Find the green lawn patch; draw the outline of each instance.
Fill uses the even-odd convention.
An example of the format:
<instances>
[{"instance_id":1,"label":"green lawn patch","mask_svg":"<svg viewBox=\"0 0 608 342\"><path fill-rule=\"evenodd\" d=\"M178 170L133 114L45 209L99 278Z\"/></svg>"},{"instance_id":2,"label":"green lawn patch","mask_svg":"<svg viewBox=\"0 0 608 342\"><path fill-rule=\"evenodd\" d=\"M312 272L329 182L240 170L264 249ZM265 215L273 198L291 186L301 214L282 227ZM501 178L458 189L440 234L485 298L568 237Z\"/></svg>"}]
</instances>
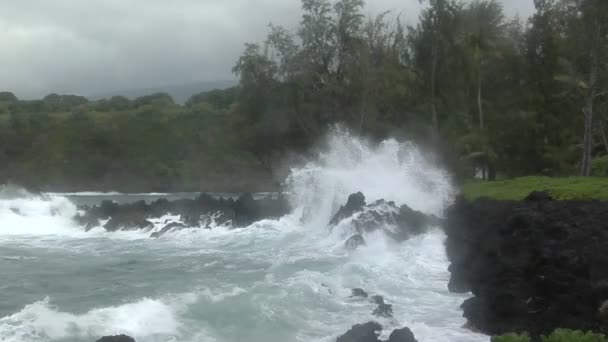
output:
<instances>
[{"instance_id":1,"label":"green lawn patch","mask_svg":"<svg viewBox=\"0 0 608 342\"><path fill-rule=\"evenodd\" d=\"M502 200L519 200L524 199L531 191L548 191L554 198L562 200L583 199L589 199L608 200L608 177L576 177L558 178L531 176L507 180L490 182L478 181L469 181L464 184L462 188L462 192L465 197L470 200L482 197L487 197Z\"/></svg>"}]
</instances>

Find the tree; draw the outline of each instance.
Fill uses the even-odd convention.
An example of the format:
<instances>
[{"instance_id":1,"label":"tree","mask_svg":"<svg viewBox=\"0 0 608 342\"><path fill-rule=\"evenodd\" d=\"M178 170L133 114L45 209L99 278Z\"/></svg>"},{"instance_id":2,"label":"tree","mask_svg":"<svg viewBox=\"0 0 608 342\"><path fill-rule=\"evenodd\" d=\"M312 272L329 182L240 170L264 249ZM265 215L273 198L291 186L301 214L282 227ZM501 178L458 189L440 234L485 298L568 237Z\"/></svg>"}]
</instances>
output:
<instances>
[{"instance_id":1,"label":"tree","mask_svg":"<svg viewBox=\"0 0 608 342\"><path fill-rule=\"evenodd\" d=\"M563 72L555 78L573 89L573 96L582 102L581 110L583 117L582 152L580 167L580 176L591 176L591 162L593 157L595 110L597 100L608 93L605 90L607 67L602 63L608 55L608 2L599 0L565 0L561 3L567 24L566 33L571 52L561 60Z\"/></svg>"},{"instance_id":2,"label":"tree","mask_svg":"<svg viewBox=\"0 0 608 342\"><path fill-rule=\"evenodd\" d=\"M599 62L607 58L606 51L608 40L608 2L600 0L585 0L578 3L580 16L586 39L585 50L588 55L587 69L588 67L587 81L585 85L586 91L583 110L584 118L583 153L581 164L581 176L590 176L593 146L594 106L597 98L605 94L601 92L602 75L606 70L602 70L602 64Z\"/></svg>"},{"instance_id":3,"label":"tree","mask_svg":"<svg viewBox=\"0 0 608 342\"><path fill-rule=\"evenodd\" d=\"M419 18L420 22L417 28L411 30L410 36L419 70L425 72L424 80L427 84L431 115L431 119L433 131L433 137L436 143L440 133L438 108L437 107L439 74L443 66L441 63L445 63L446 54L453 42L454 27L456 26L456 14L459 10L460 5L456 1L446 0L428 0L429 8L424 10ZM421 4L427 1L421 0Z\"/></svg>"}]
</instances>

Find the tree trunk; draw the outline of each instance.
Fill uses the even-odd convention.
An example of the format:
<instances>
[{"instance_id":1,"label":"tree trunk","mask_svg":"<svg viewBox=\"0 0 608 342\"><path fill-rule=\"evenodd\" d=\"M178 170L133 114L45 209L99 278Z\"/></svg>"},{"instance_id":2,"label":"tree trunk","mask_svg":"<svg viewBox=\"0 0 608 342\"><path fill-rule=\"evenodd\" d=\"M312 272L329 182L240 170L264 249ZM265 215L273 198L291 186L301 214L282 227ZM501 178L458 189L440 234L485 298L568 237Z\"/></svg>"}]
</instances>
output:
<instances>
[{"instance_id":1,"label":"tree trunk","mask_svg":"<svg viewBox=\"0 0 608 342\"><path fill-rule=\"evenodd\" d=\"M432 119L433 139L433 143L437 144L439 140L439 122L437 110L436 105L436 78L438 63L438 44L436 38L432 49L431 68L431 107Z\"/></svg>"},{"instance_id":2,"label":"tree trunk","mask_svg":"<svg viewBox=\"0 0 608 342\"><path fill-rule=\"evenodd\" d=\"M581 164L581 176L591 176L591 167L593 144L593 118L594 102L596 95L596 85L598 77L598 50L601 37L600 22L595 22L595 31L591 40L591 45L589 53L590 61L590 66L588 86L588 91L585 100L585 105L583 109L584 119L583 152Z\"/></svg>"},{"instance_id":3,"label":"tree trunk","mask_svg":"<svg viewBox=\"0 0 608 342\"><path fill-rule=\"evenodd\" d=\"M599 120L600 124L599 128L606 153L608 153L608 138L606 134L605 127L605 121L603 118Z\"/></svg>"},{"instance_id":4,"label":"tree trunk","mask_svg":"<svg viewBox=\"0 0 608 342\"><path fill-rule=\"evenodd\" d=\"M585 108L583 109L584 117L584 125L583 148L583 153L581 165L581 176L590 176L591 172L591 165L593 142L593 99L591 96L587 96Z\"/></svg>"},{"instance_id":5,"label":"tree trunk","mask_svg":"<svg viewBox=\"0 0 608 342\"><path fill-rule=\"evenodd\" d=\"M479 119L480 131L483 131L485 126L484 120L484 116L482 98L482 75L481 66L481 62L480 60L479 65L477 85L477 103L478 107Z\"/></svg>"}]
</instances>

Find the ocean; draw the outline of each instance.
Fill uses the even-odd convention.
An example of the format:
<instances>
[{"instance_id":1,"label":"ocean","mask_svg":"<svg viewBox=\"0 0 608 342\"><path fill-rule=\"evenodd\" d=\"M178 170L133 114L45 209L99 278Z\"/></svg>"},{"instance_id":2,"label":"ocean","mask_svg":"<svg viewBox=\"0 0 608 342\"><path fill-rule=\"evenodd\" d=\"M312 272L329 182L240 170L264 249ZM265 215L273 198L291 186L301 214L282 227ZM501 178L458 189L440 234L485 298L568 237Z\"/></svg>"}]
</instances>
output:
<instances>
[{"instance_id":1,"label":"ocean","mask_svg":"<svg viewBox=\"0 0 608 342\"><path fill-rule=\"evenodd\" d=\"M389 140L375 145L343 132L334 134L316 158L292 169L284 185L294 211L278 220L263 220L243 229L218 225L211 229L188 229L164 235L159 239L149 239L150 231L107 232L100 226L86 233L73 219L82 204L93 205L107 198L123 203L138 200L189 198L197 194L54 193L34 194L12 187L0 189L0 342L92 342L104 335L127 334L142 342L198 342L203 341L238 342L334 341L354 324L376 321L383 325L385 339L393 329L409 326L420 342L444 341L465 342L489 341L489 337L465 330L460 305L470 295L450 294L447 289L449 274L444 244L445 236L440 227L428 227L428 232L399 244L379 231L365 235L367 244L352 252L344 248L344 241L353 234L347 223L333 228L328 227L329 220L351 193L362 191L369 202L380 199L408 205L414 209L441 216L455 195L449 175L429 162L415 145ZM375 305L368 300L350 297L352 288L361 288L373 295L382 295L394 310L393 318L379 318L372 315ZM157 231L167 222L181 219L170 215L153 219Z\"/></svg>"}]
</instances>

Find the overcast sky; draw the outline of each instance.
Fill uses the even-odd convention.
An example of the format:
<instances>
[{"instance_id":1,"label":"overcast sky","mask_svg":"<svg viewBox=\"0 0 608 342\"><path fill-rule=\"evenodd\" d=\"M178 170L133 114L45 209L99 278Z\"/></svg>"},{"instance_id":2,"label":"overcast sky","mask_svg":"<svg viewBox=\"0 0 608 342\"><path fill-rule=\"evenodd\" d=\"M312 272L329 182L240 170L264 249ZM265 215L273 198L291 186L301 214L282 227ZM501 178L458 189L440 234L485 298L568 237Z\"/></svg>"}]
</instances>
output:
<instances>
[{"instance_id":1,"label":"overcast sky","mask_svg":"<svg viewBox=\"0 0 608 342\"><path fill-rule=\"evenodd\" d=\"M269 22L295 28L300 19L300 0L33 0L0 0L0 90L10 90L22 98L40 97L51 92L85 94L97 94L112 91L205 81L232 79L231 68L246 42L263 40ZM403 13L407 20L414 21L420 11L419 0L368 0L367 14L375 14L388 9ZM503 0L507 13L528 16L533 10L532 0Z\"/></svg>"}]
</instances>

